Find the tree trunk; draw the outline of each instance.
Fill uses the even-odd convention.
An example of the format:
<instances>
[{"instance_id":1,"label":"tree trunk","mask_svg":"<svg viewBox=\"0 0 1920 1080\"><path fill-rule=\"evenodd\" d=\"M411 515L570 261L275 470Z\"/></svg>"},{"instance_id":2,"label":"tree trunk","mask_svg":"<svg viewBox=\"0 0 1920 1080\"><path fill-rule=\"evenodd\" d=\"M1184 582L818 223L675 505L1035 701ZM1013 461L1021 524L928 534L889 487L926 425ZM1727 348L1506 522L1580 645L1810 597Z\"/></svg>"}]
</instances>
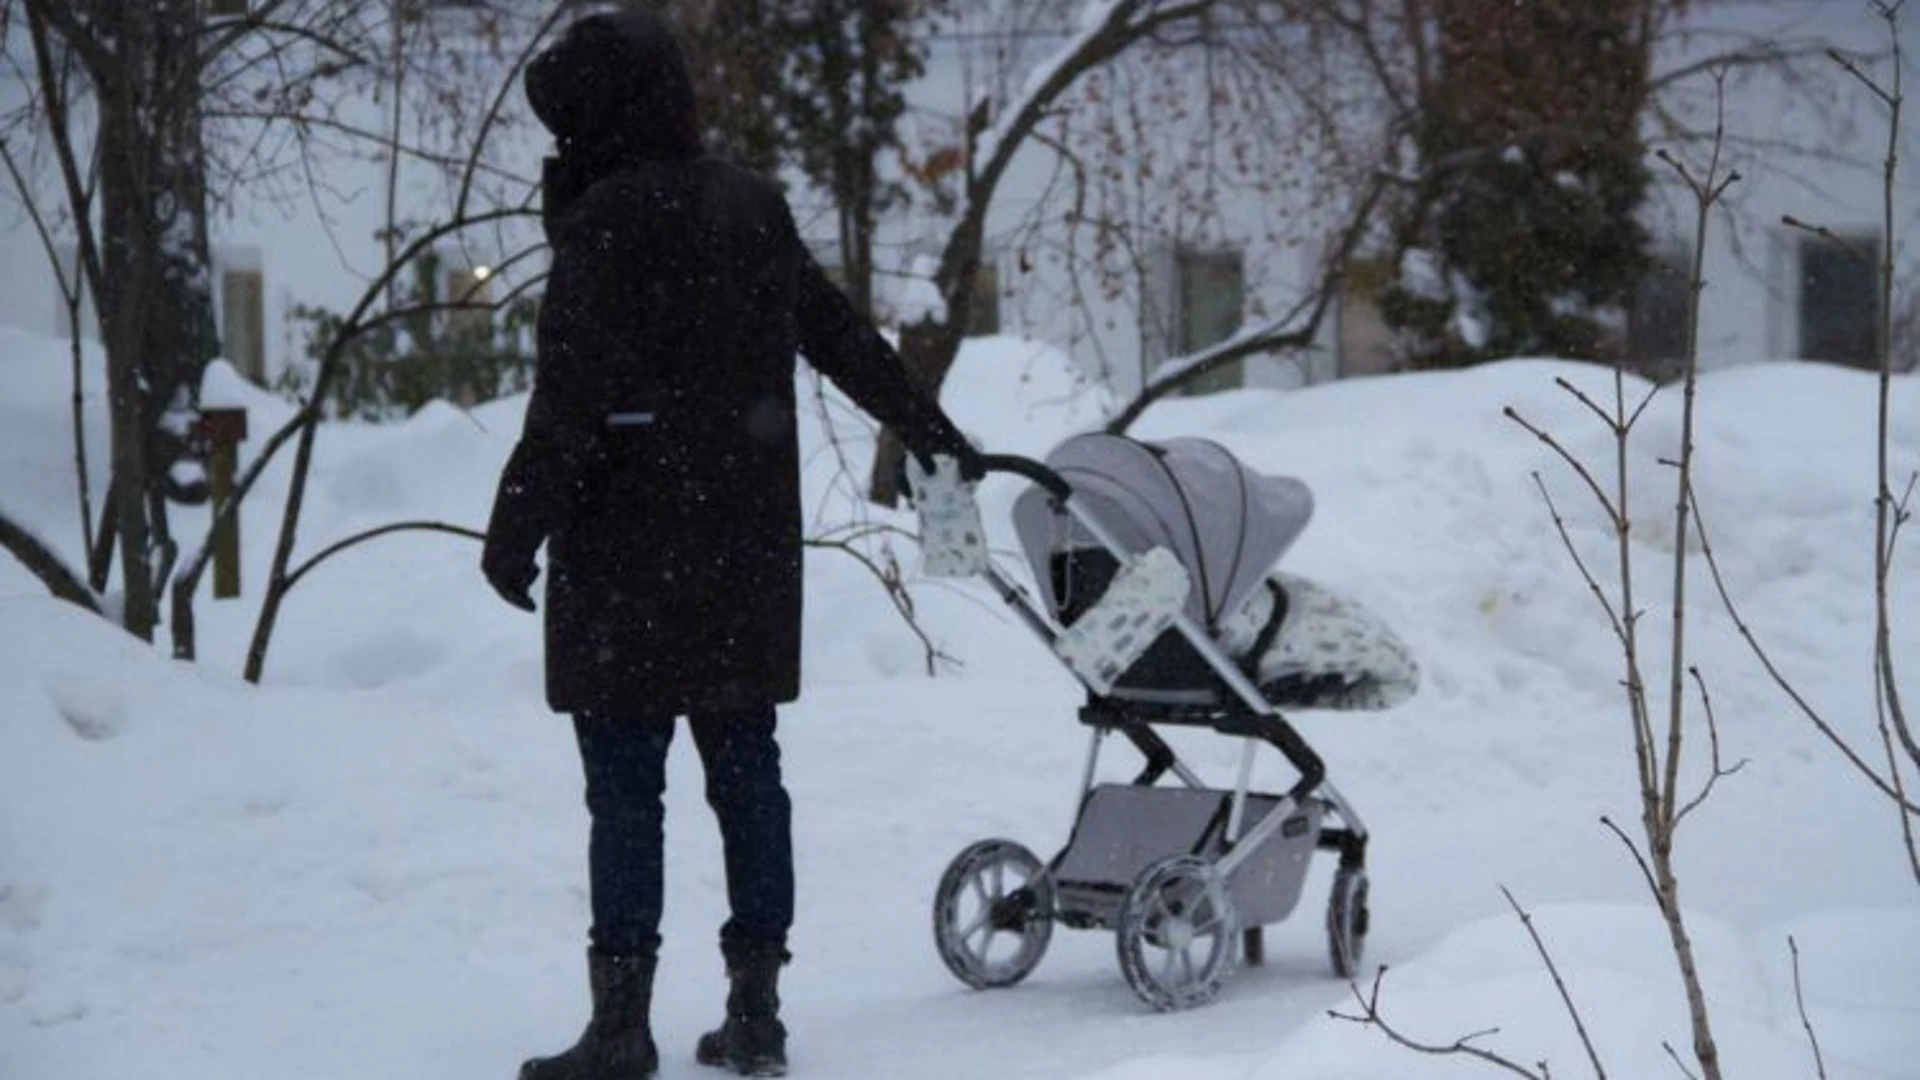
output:
<instances>
[{"instance_id":1,"label":"tree trunk","mask_svg":"<svg viewBox=\"0 0 1920 1080\"><path fill-rule=\"evenodd\" d=\"M156 241L141 209L149 203L135 130L140 107L136 97L140 72L126 68L115 76L94 75L101 102L100 155L101 174L103 293L99 300L107 369L113 479L110 494L122 581L122 621L128 631L149 641L158 622L157 596L151 565L152 539L148 517L149 468L148 451L153 414L144 365L149 296L154 289L153 256ZM138 51L137 17L131 7L115 19L124 32L118 39L123 50Z\"/></svg>"},{"instance_id":2,"label":"tree trunk","mask_svg":"<svg viewBox=\"0 0 1920 1080\"><path fill-rule=\"evenodd\" d=\"M100 104L101 222L104 271L100 311L107 358L112 441L112 512L120 553L126 628L151 640L172 550L165 505L168 495L192 494L175 482L174 466L188 454L187 435L206 363L219 351L213 317L199 92L199 12L196 0L154 0L144 5L92 0L89 24L111 62L89 71Z\"/></svg>"}]
</instances>

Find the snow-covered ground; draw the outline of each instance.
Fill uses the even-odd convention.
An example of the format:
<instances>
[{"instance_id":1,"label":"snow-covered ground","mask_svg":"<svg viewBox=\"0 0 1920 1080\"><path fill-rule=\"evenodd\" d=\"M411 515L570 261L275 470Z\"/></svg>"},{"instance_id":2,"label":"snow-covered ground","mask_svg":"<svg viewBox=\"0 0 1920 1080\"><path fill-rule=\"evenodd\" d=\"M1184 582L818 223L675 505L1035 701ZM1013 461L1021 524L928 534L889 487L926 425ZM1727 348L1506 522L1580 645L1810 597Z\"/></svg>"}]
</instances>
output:
<instances>
[{"instance_id":1,"label":"snow-covered ground","mask_svg":"<svg viewBox=\"0 0 1920 1080\"><path fill-rule=\"evenodd\" d=\"M523 1056L563 1045L583 1018L584 810L569 728L540 704L538 622L503 605L481 583L471 542L439 535L393 536L322 566L290 598L261 688L237 680L286 479L276 470L245 514L246 599L200 602L202 664L183 666L48 598L21 569L0 558L0 1076L7 1080L507 1078ZM1357 596L1410 640L1426 669L1421 695L1390 714L1297 717L1374 831L1372 961L1392 966L1382 1003L1402 1031L1436 1043L1497 1026L1483 1045L1578 1076L1586 1060L1501 885L1532 909L1614 1077L1677 1076L1661 1042L1688 1046L1683 999L1637 869L1597 819L1636 820L1617 648L1568 560L1528 474L1540 469L1594 559L1607 548L1576 482L1500 411L1510 403L1599 463L1610 444L1553 377L1611 394L1611 379L1572 365L1519 361L1468 372L1169 402L1147 415L1140 434L1203 433L1314 488L1319 512L1287 566ZM940 966L929 933L930 894L947 859L973 839L1005 834L1049 855L1066 838L1084 744L1074 684L979 587L917 584L920 620L961 667L928 679L918 643L852 559L817 551L810 560L806 695L782 717L797 833L801 906L786 989L796 1077L1105 1080L1347 1080L1485 1075L1472 1061L1418 1057L1326 1012L1352 1003L1324 960L1322 867L1294 919L1268 932L1269 965L1240 973L1211 1007L1168 1016L1146 1012L1119 978L1110 935L1062 931L1035 975L1012 991L968 992ZM1793 1000L1787 935L1801 946L1808 1010L1835 1080L1920 1076L1920 892L1905 869L1896 818L1783 703L1696 572L1689 599L1691 654L1712 686L1727 759L1748 761L1686 825L1678 858L1730 1077L1812 1077L1815 1066ZM1699 486L1715 547L1752 623L1809 696L1856 738L1870 732L1871 379L1830 369L1782 364L1715 373L1702 387ZM524 402L434 408L396 426L331 425L322 435L301 550L398 518L480 525ZM725 912L718 849L691 748L682 743L671 763L667 937L654 1018L669 1079L701 1076L690 1049L724 994L712 934ZM70 553L78 546L63 344L0 332L0 503ZM948 396L951 410L993 448L1035 453L1100 414L1046 351L999 339L971 345ZM1676 394L1649 409L1631 473L1649 656L1664 657L1670 551ZM1902 380L1894 450L1901 476L1920 465L1920 385ZM809 487L825 521L846 507L829 489L834 457L809 422ZM287 407L216 375L209 394L251 406L256 445ZM1908 542L1897 565L1899 618L1920 614L1920 548ZM1238 746L1188 733L1177 743L1224 781ZM984 500L999 524L1014 485L996 480ZM1920 655L1910 624L1898 642L1911 678ZM97 395L90 416L95 463L105 450ZM1687 774L1706 768L1699 738Z\"/></svg>"}]
</instances>

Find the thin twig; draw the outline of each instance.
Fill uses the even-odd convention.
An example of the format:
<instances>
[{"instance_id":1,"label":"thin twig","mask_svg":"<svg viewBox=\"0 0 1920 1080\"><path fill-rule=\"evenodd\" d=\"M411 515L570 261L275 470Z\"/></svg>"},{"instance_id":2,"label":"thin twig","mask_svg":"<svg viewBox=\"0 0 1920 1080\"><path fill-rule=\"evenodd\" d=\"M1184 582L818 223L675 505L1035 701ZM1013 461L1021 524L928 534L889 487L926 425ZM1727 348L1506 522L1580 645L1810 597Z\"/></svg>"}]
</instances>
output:
<instances>
[{"instance_id":1,"label":"thin twig","mask_svg":"<svg viewBox=\"0 0 1920 1080\"><path fill-rule=\"evenodd\" d=\"M1530 1080L1551 1080L1543 1064L1540 1072L1535 1072L1502 1055L1471 1044L1473 1040L1499 1033L1497 1027L1465 1035L1446 1045L1422 1043L1405 1036L1390 1025L1379 1012L1378 1003L1382 980L1388 969L1384 964L1377 970L1370 994L1363 997L1357 984L1350 983L1350 989L1364 1012L1358 1016L1329 1009L1330 1018L1378 1028L1391 1040L1402 1047L1421 1053L1438 1056L1462 1055L1480 1060Z\"/></svg>"},{"instance_id":2,"label":"thin twig","mask_svg":"<svg viewBox=\"0 0 1920 1080\"><path fill-rule=\"evenodd\" d=\"M1703 557L1722 603L1738 632L1774 683L1829 742L1877 789L1911 814L1920 814L1920 806L1906 799L1888 780L1877 773L1832 726L1781 671L1746 621L1725 580L1706 529L1704 520L1696 503L1694 515L1695 529L1701 541Z\"/></svg>"},{"instance_id":3,"label":"thin twig","mask_svg":"<svg viewBox=\"0 0 1920 1080\"><path fill-rule=\"evenodd\" d=\"M1503 408L1504 415L1525 429L1550 448L1574 470L1606 512L1616 527L1620 524L1621 511L1597 481L1587 467L1550 433L1528 421L1511 406Z\"/></svg>"},{"instance_id":4,"label":"thin twig","mask_svg":"<svg viewBox=\"0 0 1920 1080\"><path fill-rule=\"evenodd\" d=\"M1661 1045L1676 1066L1688 1080L1698 1080L1697 1075L1691 1070L1686 1065L1669 1042L1663 1040Z\"/></svg>"},{"instance_id":5,"label":"thin twig","mask_svg":"<svg viewBox=\"0 0 1920 1080\"><path fill-rule=\"evenodd\" d=\"M476 171L479 167L480 153L509 93L520 84L519 75L556 23L571 11L570 4L556 4L553 11L539 24L516 58L501 82L474 137L474 151L468 161L454 206L454 218L465 217Z\"/></svg>"},{"instance_id":6,"label":"thin twig","mask_svg":"<svg viewBox=\"0 0 1920 1080\"><path fill-rule=\"evenodd\" d=\"M1696 796L1678 812L1675 818L1676 828L1692 811L1705 802L1720 779L1737 773L1748 764L1747 759L1742 759L1729 768L1722 768L1721 748L1716 719L1707 685L1697 666L1689 668L1689 673L1696 683L1706 720L1710 742L1710 755L1711 773Z\"/></svg>"},{"instance_id":7,"label":"thin twig","mask_svg":"<svg viewBox=\"0 0 1920 1080\"><path fill-rule=\"evenodd\" d=\"M1794 936L1788 935L1788 942L1792 958L1792 968L1796 1005L1803 1027L1807 1034L1814 1058L1819 1080L1827 1080L1827 1074L1822 1053L1815 1030L1809 1018L1803 994L1800 955Z\"/></svg>"},{"instance_id":8,"label":"thin twig","mask_svg":"<svg viewBox=\"0 0 1920 1080\"><path fill-rule=\"evenodd\" d=\"M1892 94L1867 75L1850 59L1836 49L1831 48L1826 51L1828 56L1885 104L1892 105L1895 99Z\"/></svg>"},{"instance_id":9,"label":"thin twig","mask_svg":"<svg viewBox=\"0 0 1920 1080\"><path fill-rule=\"evenodd\" d=\"M1644 882L1655 897L1664 906L1664 900L1651 868L1638 848L1626 833L1608 816L1602 816L1599 821L1617 837L1630 852L1643 875Z\"/></svg>"},{"instance_id":10,"label":"thin twig","mask_svg":"<svg viewBox=\"0 0 1920 1080\"><path fill-rule=\"evenodd\" d=\"M872 557L858 549L851 541L808 538L802 542L808 547L840 551L859 562L885 590L900 616L923 645L927 675L931 676L937 673L937 665L940 660L952 659L939 649L917 620L912 598L901 579L897 565L888 560L889 566L883 567Z\"/></svg>"},{"instance_id":11,"label":"thin twig","mask_svg":"<svg viewBox=\"0 0 1920 1080\"><path fill-rule=\"evenodd\" d=\"M469 528L432 521L407 521L376 527L348 537L330 545L305 560L289 572L282 587L283 592L290 591L299 580L325 560L343 551L381 536L404 531L429 531L461 536L484 542L486 534Z\"/></svg>"},{"instance_id":12,"label":"thin twig","mask_svg":"<svg viewBox=\"0 0 1920 1080\"><path fill-rule=\"evenodd\" d=\"M1555 384L1576 399L1597 417L1608 430L1617 434L1620 432L1619 422L1615 416L1610 415L1588 395L1562 376L1557 376L1554 380Z\"/></svg>"},{"instance_id":13,"label":"thin twig","mask_svg":"<svg viewBox=\"0 0 1920 1080\"><path fill-rule=\"evenodd\" d=\"M1791 215L1783 215L1781 223L1790 228L1816 236L1844 249L1857 256L1869 259L1873 258L1872 250L1854 241L1842 237L1825 226L1808 223Z\"/></svg>"},{"instance_id":14,"label":"thin twig","mask_svg":"<svg viewBox=\"0 0 1920 1080\"><path fill-rule=\"evenodd\" d=\"M1902 496L1897 504L1888 536L1887 551L1883 564L1890 569L1892 564L1892 556L1904 526L1912 519L1911 501L1915 492L1916 482L1920 482L1920 471L1910 475Z\"/></svg>"},{"instance_id":15,"label":"thin twig","mask_svg":"<svg viewBox=\"0 0 1920 1080\"><path fill-rule=\"evenodd\" d=\"M1553 980L1590 1060L1598 1080L1605 1080L1606 1074L1600 1058L1579 1011L1546 945L1535 927L1531 914L1524 910L1510 891L1502 884L1501 892L1525 928Z\"/></svg>"},{"instance_id":16,"label":"thin twig","mask_svg":"<svg viewBox=\"0 0 1920 1080\"><path fill-rule=\"evenodd\" d=\"M1657 383L1650 387L1638 406L1633 411L1630 417L1625 421L1623 426L1626 431L1630 431L1635 427L1641 416L1663 388Z\"/></svg>"},{"instance_id":17,"label":"thin twig","mask_svg":"<svg viewBox=\"0 0 1920 1080\"><path fill-rule=\"evenodd\" d=\"M1531 474L1548 508L1554 525L1564 546L1590 591L1604 612L1616 637L1624 643L1627 639L1627 630L1607 595L1577 549L1564 520L1537 469Z\"/></svg>"}]
</instances>

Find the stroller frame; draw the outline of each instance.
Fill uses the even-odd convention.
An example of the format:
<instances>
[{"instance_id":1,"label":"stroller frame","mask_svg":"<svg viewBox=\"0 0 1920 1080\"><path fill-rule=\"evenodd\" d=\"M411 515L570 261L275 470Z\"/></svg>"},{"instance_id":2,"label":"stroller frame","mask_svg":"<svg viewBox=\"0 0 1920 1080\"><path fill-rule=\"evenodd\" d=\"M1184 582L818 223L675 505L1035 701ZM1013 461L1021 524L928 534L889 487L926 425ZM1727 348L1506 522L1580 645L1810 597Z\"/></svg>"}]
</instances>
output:
<instances>
[{"instance_id":1,"label":"stroller frame","mask_svg":"<svg viewBox=\"0 0 1920 1080\"><path fill-rule=\"evenodd\" d=\"M1189 612L1182 610L1171 625L1206 664L1218 686L1170 703L1116 689L1101 695L1076 672L1089 694L1078 718L1091 729L1070 841L1047 863L1016 842L997 838L972 844L950 863L935 894L935 944L951 973L974 988L1010 986L1026 978L1044 953L1053 925L1114 930L1121 972L1140 1000L1161 1011L1194 1007L1212 1000L1242 960L1253 966L1264 961L1263 926L1286 918L1298 902L1311 851L1336 851L1340 860L1326 913L1330 958L1337 975L1355 974L1367 931L1366 826L1327 777L1325 764L1278 708ZM1117 560L1128 553L1062 476L1041 462L1010 455L985 455L987 471L1014 474L1044 489L1056 519L1073 522ZM1233 787L1210 787L1159 735L1157 725L1205 728L1244 740ZM1051 647L1063 633L1039 602L989 560L980 574L1026 626ZM1146 760L1142 772L1127 785L1095 784L1102 745L1112 733L1124 735ZM1256 756L1262 744L1280 752L1299 778L1284 794L1251 791ZM1015 943L1011 958L994 957L995 937L1005 934ZM1159 784L1170 773L1183 787Z\"/></svg>"}]
</instances>

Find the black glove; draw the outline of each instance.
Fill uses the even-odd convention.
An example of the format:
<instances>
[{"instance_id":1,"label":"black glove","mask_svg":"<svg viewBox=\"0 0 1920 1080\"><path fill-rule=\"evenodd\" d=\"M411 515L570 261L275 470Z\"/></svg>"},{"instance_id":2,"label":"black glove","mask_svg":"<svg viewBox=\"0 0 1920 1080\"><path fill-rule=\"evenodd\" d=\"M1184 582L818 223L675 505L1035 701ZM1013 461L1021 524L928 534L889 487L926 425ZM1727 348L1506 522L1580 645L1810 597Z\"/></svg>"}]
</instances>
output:
<instances>
[{"instance_id":1,"label":"black glove","mask_svg":"<svg viewBox=\"0 0 1920 1080\"><path fill-rule=\"evenodd\" d=\"M482 570L489 583L506 602L527 612L534 612L537 606L529 593L540 572L531 558L511 554L489 543L483 553Z\"/></svg>"},{"instance_id":2,"label":"black glove","mask_svg":"<svg viewBox=\"0 0 1920 1080\"><path fill-rule=\"evenodd\" d=\"M958 462L960 475L965 482L976 483L985 477L987 471L983 455L967 439L961 438L957 444L943 451L952 455Z\"/></svg>"},{"instance_id":3,"label":"black glove","mask_svg":"<svg viewBox=\"0 0 1920 1080\"><path fill-rule=\"evenodd\" d=\"M986 474L984 458L970 442L956 432L950 436L925 443L913 454L924 471L931 474L934 470L934 456L948 456L955 459L962 480L969 483L978 483Z\"/></svg>"}]
</instances>

